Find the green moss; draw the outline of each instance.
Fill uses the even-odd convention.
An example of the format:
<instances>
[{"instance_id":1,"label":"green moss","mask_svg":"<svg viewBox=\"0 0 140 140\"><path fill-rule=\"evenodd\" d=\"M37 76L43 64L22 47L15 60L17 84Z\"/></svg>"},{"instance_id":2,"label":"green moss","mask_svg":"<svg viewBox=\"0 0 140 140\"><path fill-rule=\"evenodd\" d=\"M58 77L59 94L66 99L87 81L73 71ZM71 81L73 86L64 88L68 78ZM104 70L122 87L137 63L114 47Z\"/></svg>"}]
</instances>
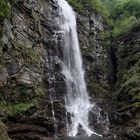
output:
<instances>
[{"instance_id":1,"label":"green moss","mask_svg":"<svg viewBox=\"0 0 140 140\"><path fill-rule=\"evenodd\" d=\"M133 93L140 92L140 87L135 87L137 88L133 88L129 91Z\"/></svg>"},{"instance_id":2,"label":"green moss","mask_svg":"<svg viewBox=\"0 0 140 140\"><path fill-rule=\"evenodd\" d=\"M39 98L44 97L46 92L44 88L41 87L37 87L35 90L37 98L38 97Z\"/></svg>"},{"instance_id":3,"label":"green moss","mask_svg":"<svg viewBox=\"0 0 140 140\"><path fill-rule=\"evenodd\" d=\"M0 18L5 18L10 16L10 11L11 11L10 7L5 0L0 0Z\"/></svg>"},{"instance_id":4,"label":"green moss","mask_svg":"<svg viewBox=\"0 0 140 140\"><path fill-rule=\"evenodd\" d=\"M88 16L86 15L90 15L90 12L94 11L95 13L95 11L100 14L102 14L103 17L107 18L109 14L107 10L104 6L102 2L100 1L102 0L85 0L87 1L83 0L68 0L69 3L74 7L76 11L82 14Z\"/></svg>"},{"instance_id":5,"label":"green moss","mask_svg":"<svg viewBox=\"0 0 140 140\"><path fill-rule=\"evenodd\" d=\"M11 88L12 91L8 91L8 88L7 90L6 88L5 92L10 92L9 95L9 96L11 99L12 103L15 103L23 101L26 102L30 101L33 97L36 97L34 90L34 87L31 87L25 84L17 84L16 86L12 87L12 90ZM5 95L3 95L5 98L6 99Z\"/></svg>"},{"instance_id":6,"label":"green moss","mask_svg":"<svg viewBox=\"0 0 140 140\"><path fill-rule=\"evenodd\" d=\"M104 41L106 40L106 42L105 42L107 45L108 41L110 42L109 38L110 39L110 37L111 35L110 35L110 32L107 31L101 31L101 32L100 31L98 35L99 35L99 38ZM108 40L108 41L107 41Z\"/></svg>"},{"instance_id":7,"label":"green moss","mask_svg":"<svg viewBox=\"0 0 140 140\"><path fill-rule=\"evenodd\" d=\"M29 60L31 60L31 62L35 63L37 65L41 64L40 63L40 54L31 48L26 48L26 52L25 52Z\"/></svg>"},{"instance_id":8,"label":"green moss","mask_svg":"<svg viewBox=\"0 0 140 140\"><path fill-rule=\"evenodd\" d=\"M84 14L84 15L88 13L86 12L82 4L76 0L68 0L69 3L80 13ZM86 13L84 13L85 11Z\"/></svg>"},{"instance_id":9,"label":"green moss","mask_svg":"<svg viewBox=\"0 0 140 140\"><path fill-rule=\"evenodd\" d=\"M115 23L114 27L112 31L112 34L114 38L115 38L122 35L127 33L138 23L140 22L133 16L132 16L128 18L127 17L123 19L120 21L121 20L115 21L119 23Z\"/></svg>"},{"instance_id":10,"label":"green moss","mask_svg":"<svg viewBox=\"0 0 140 140\"><path fill-rule=\"evenodd\" d=\"M118 64L119 62L118 69L119 70L117 74L118 80L118 84L122 85L120 86L122 87L130 85L130 84L137 85L140 78L140 53L136 50L140 47L138 46L126 45L121 45L119 48L119 50L117 54L118 58Z\"/></svg>"},{"instance_id":11,"label":"green moss","mask_svg":"<svg viewBox=\"0 0 140 140\"><path fill-rule=\"evenodd\" d=\"M130 121L131 124L138 125L139 127L140 123L140 116L138 117L136 117L131 120Z\"/></svg>"},{"instance_id":12,"label":"green moss","mask_svg":"<svg viewBox=\"0 0 140 140\"><path fill-rule=\"evenodd\" d=\"M140 75L138 73L134 73L122 86L123 87L135 82L139 82L140 79Z\"/></svg>"},{"instance_id":13,"label":"green moss","mask_svg":"<svg viewBox=\"0 0 140 140\"><path fill-rule=\"evenodd\" d=\"M140 92L135 95L133 95L133 99L137 101L140 101Z\"/></svg>"},{"instance_id":14,"label":"green moss","mask_svg":"<svg viewBox=\"0 0 140 140\"><path fill-rule=\"evenodd\" d=\"M140 137L140 132L137 132L140 130L136 131L134 130L128 135L132 136L130 137L135 139Z\"/></svg>"},{"instance_id":15,"label":"green moss","mask_svg":"<svg viewBox=\"0 0 140 140\"><path fill-rule=\"evenodd\" d=\"M100 85L102 84L96 83L92 83L92 85L91 86L94 91L99 94L102 93L106 93L106 90Z\"/></svg>"},{"instance_id":16,"label":"green moss","mask_svg":"<svg viewBox=\"0 0 140 140\"><path fill-rule=\"evenodd\" d=\"M13 93L18 94L20 93L21 94L27 94L30 89L31 88L26 85L22 84L16 84L18 85L14 88L13 89L12 93L15 94Z\"/></svg>"},{"instance_id":17,"label":"green moss","mask_svg":"<svg viewBox=\"0 0 140 140\"><path fill-rule=\"evenodd\" d=\"M35 21L35 26L36 24L37 29L42 36L42 33L41 24L38 16L34 10L32 10L32 15Z\"/></svg>"},{"instance_id":18,"label":"green moss","mask_svg":"<svg viewBox=\"0 0 140 140\"><path fill-rule=\"evenodd\" d=\"M136 102L130 105L130 106L136 109L139 108L140 108L140 102Z\"/></svg>"},{"instance_id":19,"label":"green moss","mask_svg":"<svg viewBox=\"0 0 140 140\"><path fill-rule=\"evenodd\" d=\"M39 22L39 18L35 11L32 9L32 15L35 21L35 25L36 24Z\"/></svg>"},{"instance_id":20,"label":"green moss","mask_svg":"<svg viewBox=\"0 0 140 140\"><path fill-rule=\"evenodd\" d=\"M0 109L4 111L4 113L6 116L9 115L13 116L18 115L26 111L37 104L37 100L35 99L34 99L29 102L17 103L15 104L9 103L2 101L0 103Z\"/></svg>"},{"instance_id":21,"label":"green moss","mask_svg":"<svg viewBox=\"0 0 140 140\"><path fill-rule=\"evenodd\" d=\"M17 50L16 54L18 58L19 56L21 60L21 56L23 58L25 62L30 64L31 62L34 66L35 65L39 67L41 66L41 57L40 53L33 49L34 48L29 48L26 46L20 44L16 44L16 50Z\"/></svg>"}]
</instances>

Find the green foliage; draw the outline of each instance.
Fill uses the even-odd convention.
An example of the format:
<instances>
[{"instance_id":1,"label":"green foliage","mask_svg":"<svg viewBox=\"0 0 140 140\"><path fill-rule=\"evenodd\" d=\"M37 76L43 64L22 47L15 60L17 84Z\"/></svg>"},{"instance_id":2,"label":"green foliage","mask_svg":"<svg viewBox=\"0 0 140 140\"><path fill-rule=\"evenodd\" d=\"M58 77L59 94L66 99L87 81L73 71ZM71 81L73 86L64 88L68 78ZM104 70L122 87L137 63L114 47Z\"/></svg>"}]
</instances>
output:
<instances>
[{"instance_id":1,"label":"green foliage","mask_svg":"<svg viewBox=\"0 0 140 140\"><path fill-rule=\"evenodd\" d=\"M6 2L5 0L0 0L0 18L5 18L9 16L10 16L10 7Z\"/></svg>"},{"instance_id":2,"label":"green foliage","mask_svg":"<svg viewBox=\"0 0 140 140\"><path fill-rule=\"evenodd\" d=\"M100 0L68 0L68 1L77 11L78 12L86 15L90 15L90 12L94 11L93 10L103 15L103 17L107 17L109 14L109 13L105 7Z\"/></svg>"},{"instance_id":3,"label":"green foliage","mask_svg":"<svg viewBox=\"0 0 140 140\"><path fill-rule=\"evenodd\" d=\"M84 9L83 5L79 2L77 1L79 0L68 0L69 3L80 13L84 14Z\"/></svg>"},{"instance_id":4,"label":"green foliage","mask_svg":"<svg viewBox=\"0 0 140 140\"><path fill-rule=\"evenodd\" d=\"M100 14L104 17L106 21L112 28L112 37L116 38L117 37L126 33L130 31L140 20L139 21L140 15L140 0L68 0L69 3L73 6L76 11L82 14L87 16L91 14L92 11L96 12ZM101 37L104 38L108 37L109 35L109 33L101 33Z\"/></svg>"},{"instance_id":5,"label":"green foliage","mask_svg":"<svg viewBox=\"0 0 140 140\"><path fill-rule=\"evenodd\" d=\"M99 33L99 36L101 40L105 40L110 38L110 32L106 31L103 31Z\"/></svg>"},{"instance_id":6,"label":"green foliage","mask_svg":"<svg viewBox=\"0 0 140 140\"><path fill-rule=\"evenodd\" d=\"M122 18L123 18L124 13L127 12L132 16L136 16L134 17L139 18L140 16L140 1L138 0L120 0L116 5L115 10L114 8L114 12L112 16L114 17L112 18L119 18L117 17Z\"/></svg>"},{"instance_id":7,"label":"green foliage","mask_svg":"<svg viewBox=\"0 0 140 140\"><path fill-rule=\"evenodd\" d=\"M122 35L130 31L137 22L137 20L135 16L130 16L128 19L127 17L121 20L116 20L114 26L113 31L112 29L112 33L113 37L119 37L117 36Z\"/></svg>"},{"instance_id":8,"label":"green foliage","mask_svg":"<svg viewBox=\"0 0 140 140\"><path fill-rule=\"evenodd\" d=\"M91 85L93 89L96 93L106 93L106 91L102 86L100 83L92 83Z\"/></svg>"},{"instance_id":9,"label":"green foliage","mask_svg":"<svg viewBox=\"0 0 140 140\"><path fill-rule=\"evenodd\" d=\"M112 36L115 38L128 32L140 21L139 19L140 17L140 0L102 0L102 1L105 5L110 13L109 19L112 21L114 21L110 24L112 27Z\"/></svg>"},{"instance_id":10,"label":"green foliage","mask_svg":"<svg viewBox=\"0 0 140 140\"><path fill-rule=\"evenodd\" d=\"M110 11L108 12L112 14L112 12L114 9L115 8L116 0L101 0L103 4L107 7L107 10Z\"/></svg>"}]
</instances>

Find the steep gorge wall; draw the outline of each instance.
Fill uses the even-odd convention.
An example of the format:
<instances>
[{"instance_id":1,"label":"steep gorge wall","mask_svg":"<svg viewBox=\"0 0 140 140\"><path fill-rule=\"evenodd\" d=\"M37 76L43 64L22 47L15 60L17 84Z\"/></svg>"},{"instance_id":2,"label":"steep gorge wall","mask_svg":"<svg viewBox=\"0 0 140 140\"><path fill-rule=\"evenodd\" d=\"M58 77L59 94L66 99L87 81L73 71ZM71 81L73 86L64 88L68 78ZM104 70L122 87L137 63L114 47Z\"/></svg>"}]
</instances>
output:
<instances>
[{"instance_id":1,"label":"steep gorge wall","mask_svg":"<svg viewBox=\"0 0 140 140\"><path fill-rule=\"evenodd\" d=\"M8 133L12 139L37 139L52 135L53 131L53 123L50 106L47 86L48 88L47 75L46 73L47 69L46 61L47 55L47 50L52 39L53 32L51 24L54 24L50 20L51 10L51 6L49 1L19 1L13 5L12 10L12 15L9 20L5 20L3 28L2 37L0 41L0 90L0 116L3 121L7 125Z\"/></svg>"},{"instance_id":2,"label":"steep gorge wall","mask_svg":"<svg viewBox=\"0 0 140 140\"><path fill-rule=\"evenodd\" d=\"M53 82L56 92L55 94L56 98L56 102L54 102L54 108L56 117L59 121L58 127L60 135L65 135L64 126L65 121L64 118L64 105L61 105L64 101L63 97L65 93L65 88L63 76L62 76L59 62L54 58L61 57L61 49L55 39L57 28L55 24L55 16L57 16L57 5L52 1L37 0L39 1L19 1L12 6L12 15L10 20L5 20L1 39L0 54L0 94L0 117L7 126L8 132L12 139L20 140L23 139L28 140L37 138L42 139L49 136L53 136L54 132L54 124L51 110L52 108L49 95L51 91L49 90L50 86L49 82L53 80L48 77L54 75L56 80ZM88 89L92 101L94 97L103 110L108 108L103 105L105 101L102 97L102 94L105 97L109 87L108 83L107 72L108 69L107 64L107 51L100 41L98 34L98 31L104 30L104 27L101 16L97 15L93 14L90 18L79 14L77 15L78 31L80 44L84 61L84 68L86 72L86 77ZM100 132L104 132L100 129L106 127L106 123L97 124L96 130ZM105 110L103 113L106 119ZM93 118L90 118L92 123ZM51 70L51 65L53 66Z\"/></svg>"},{"instance_id":3,"label":"steep gorge wall","mask_svg":"<svg viewBox=\"0 0 140 140\"><path fill-rule=\"evenodd\" d=\"M116 97L116 108L113 113L112 115L114 116L114 120L112 120L116 127L116 133L120 138L122 135L123 139L130 140L136 140L140 139L140 88L140 24L138 24L130 31L126 34L116 40L115 41L113 45L116 51L117 69L116 78L117 76L116 90L114 94ZM117 133L118 130L118 135Z\"/></svg>"}]
</instances>

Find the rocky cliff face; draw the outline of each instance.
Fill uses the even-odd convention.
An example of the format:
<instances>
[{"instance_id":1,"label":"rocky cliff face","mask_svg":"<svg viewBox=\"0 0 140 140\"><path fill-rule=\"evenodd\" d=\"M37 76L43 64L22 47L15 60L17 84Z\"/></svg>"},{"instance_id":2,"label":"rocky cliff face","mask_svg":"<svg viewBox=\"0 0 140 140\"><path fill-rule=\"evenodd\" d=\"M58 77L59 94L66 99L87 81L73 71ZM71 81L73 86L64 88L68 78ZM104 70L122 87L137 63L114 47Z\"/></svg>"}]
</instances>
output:
<instances>
[{"instance_id":1,"label":"rocky cliff face","mask_svg":"<svg viewBox=\"0 0 140 140\"><path fill-rule=\"evenodd\" d=\"M0 118L4 121L8 128L8 132L11 139L37 139L52 135L53 131L53 123L49 105L48 90L47 74L46 73L47 69L46 61L48 48L50 43L52 39L53 32L51 28L52 21L50 21L51 9L50 2L46 1L19 1L12 6L12 15L9 20L5 20L3 28L2 36L0 42L0 91Z\"/></svg>"},{"instance_id":2,"label":"rocky cliff face","mask_svg":"<svg viewBox=\"0 0 140 140\"><path fill-rule=\"evenodd\" d=\"M26 1L20 0L12 5L12 14L10 19L5 20L5 22L1 23L0 54L0 117L1 119L7 127L7 128L0 122L0 139L4 140L8 140L7 131L11 140L36 140L34 139L44 140L48 137L53 136L54 132L54 122L51 109L54 108L58 129L58 135L65 135L65 114L64 101L65 89L64 78L61 72L61 68L58 59L62 57L61 49L58 42L62 40L57 32L57 27L55 23L55 18L57 15L57 6L53 0L47 1L46 0ZM117 138L117 132L121 132L121 128L125 129L125 135L129 139L138 138L139 120L139 116L138 112L139 106L139 58L139 40L138 36L139 34L135 29L133 33L135 36L127 36L115 42L116 46L115 49L117 53L114 61L114 50L107 47L105 43L100 37L99 33L105 29L104 21L100 15L94 12L88 17L77 13L78 35L84 63L85 75L87 84L87 88L91 98L91 100L95 100L98 106L95 109L99 111L101 116L96 117L91 111L91 117L90 119L91 125L94 123L96 131L106 136L110 136L106 138L112 140ZM114 88L114 79L116 72L112 72L115 60L118 68L116 89L117 95L113 92ZM111 121L111 133L108 134L108 129L109 125L108 116ZM117 97L116 106L112 103L114 96ZM53 107L50 98L50 94L52 95ZM101 123L96 123L98 118ZM49 90L53 87L55 91ZM129 59L129 65L126 64ZM116 110L113 113L112 108ZM127 128L126 124L130 124ZM124 140L124 134L122 139Z\"/></svg>"},{"instance_id":3,"label":"rocky cliff face","mask_svg":"<svg viewBox=\"0 0 140 140\"><path fill-rule=\"evenodd\" d=\"M2 120L8 127L8 132L10 137L15 140L28 139L42 139L46 137L53 136L54 132L54 125L51 109L52 111L52 105L50 101L50 94L53 94L54 103L55 116L58 122L58 132L61 136L65 134L64 127L65 121L64 112L65 108L63 103L64 101L63 97L65 93L65 88L63 76L62 77L59 61L58 63L57 57L61 57L61 49L59 46L59 42L56 42L56 37L59 38L59 34L56 34L57 28L55 24L55 18L57 15L57 5L52 1L37 0L39 1L19 1L12 5L12 17L4 22L0 48L0 90L1 94L0 99L0 115ZM97 15L93 14L90 18L79 14L77 15L79 39L82 51L84 62L84 66L86 73L87 84L92 101L95 96L98 100L97 101L104 111L103 102L106 102L102 99L103 94L105 98L109 86L107 82L107 52L105 48L101 43L99 39L98 32L104 29L101 16ZM52 85L57 92L53 93L49 90ZM106 123L96 124L100 128L106 128L100 125L106 125ZM105 130L97 129L100 133ZM103 111L105 119L108 116L104 113ZM55 79L51 79L54 75Z\"/></svg>"},{"instance_id":4,"label":"rocky cliff face","mask_svg":"<svg viewBox=\"0 0 140 140\"><path fill-rule=\"evenodd\" d=\"M121 37L116 40L114 46L115 46L117 63L117 76L116 91L115 96L116 94L116 108L113 121L117 127L116 126L118 132L119 129L119 133L118 136L122 136L124 138L122 139L138 140L140 137L140 117L139 119L140 113L140 103L139 105L140 99L140 88L139 90L140 82L140 54L139 56L140 48L140 25L138 24L127 34Z\"/></svg>"}]
</instances>

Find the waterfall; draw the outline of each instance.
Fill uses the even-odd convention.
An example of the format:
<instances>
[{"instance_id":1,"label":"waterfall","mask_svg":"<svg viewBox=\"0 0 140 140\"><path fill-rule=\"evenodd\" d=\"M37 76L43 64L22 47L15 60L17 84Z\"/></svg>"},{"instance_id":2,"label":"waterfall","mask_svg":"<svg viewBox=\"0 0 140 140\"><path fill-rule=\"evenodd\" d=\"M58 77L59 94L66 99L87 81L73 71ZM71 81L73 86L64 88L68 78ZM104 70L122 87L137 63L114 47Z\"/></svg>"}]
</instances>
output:
<instances>
[{"instance_id":1,"label":"waterfall","mask_svg":"<svg viewBox=\"0 0 140 140\"><path fill-rule=\"evenodd\" d=\"M79 133L79 129L83 131L86 135L91 136L89 135L94 134L99 135L93 131L89 126L89 113L92 109L95 104L93 102L91 105L89 98L88 91L87 93L86 85L84 77L84 71L82 65L82 58L79 45L76 27L76 19L75 14L73 10L66 0L54 0L57 2L58 6L58 13L57 22L59 29L59 34L61 31L61 39L62 37L61 44L62 50L63 50L61 63L62 65L62 73L65 77L65 81L67 90L66 92L65 103L67 112L70 116L70 122L67 122L68 131L68 135L71 136L75 136Z\"/></svg>"}]
</instances>

